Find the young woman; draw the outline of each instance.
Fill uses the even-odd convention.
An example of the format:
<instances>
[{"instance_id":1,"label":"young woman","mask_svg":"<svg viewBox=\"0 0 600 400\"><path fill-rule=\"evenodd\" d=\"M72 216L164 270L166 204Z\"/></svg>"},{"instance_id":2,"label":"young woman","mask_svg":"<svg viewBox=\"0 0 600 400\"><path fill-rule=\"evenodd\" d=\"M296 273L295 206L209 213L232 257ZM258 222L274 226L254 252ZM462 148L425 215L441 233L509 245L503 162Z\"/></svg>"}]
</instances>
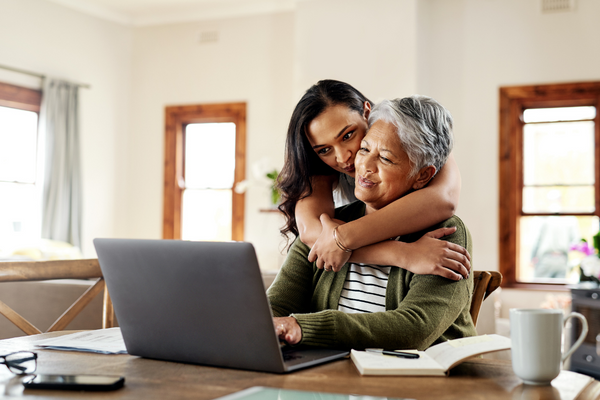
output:
<instances>
[{"instance_id":1,"label":"young woman","mask_svg":"<svg viewBox=\"0 0 600 400\"><path fill-rule=\"evenodd\" d=\"M426 188L406 195L374 213L348 223L333 219L334 208L354 201L354 159L368 128L367 120L372 106L370 101L360 92L346 83L333 80L323 80L312 86L299 101L292 115L287 133L285 163L279 176L278 187L282 195L282 202L279 208L286 217L286 224L280 231L285 235L292 234L312 248L308 261L317 261L317 267L338 272L347 261L380 264L383 250L389 259L389 252L394 252L397 266L418 274L434 274L457 280L468 277L470 268L470 255L463 247L438 239L454 232L454 228L439 229L425 235L422 242L400 248L387 239L423 230L452 216L457 205L460 191L460 173L452 156ZM426 246L427 252L420 251L419 246Z\"/></svg>"}]
</instances>

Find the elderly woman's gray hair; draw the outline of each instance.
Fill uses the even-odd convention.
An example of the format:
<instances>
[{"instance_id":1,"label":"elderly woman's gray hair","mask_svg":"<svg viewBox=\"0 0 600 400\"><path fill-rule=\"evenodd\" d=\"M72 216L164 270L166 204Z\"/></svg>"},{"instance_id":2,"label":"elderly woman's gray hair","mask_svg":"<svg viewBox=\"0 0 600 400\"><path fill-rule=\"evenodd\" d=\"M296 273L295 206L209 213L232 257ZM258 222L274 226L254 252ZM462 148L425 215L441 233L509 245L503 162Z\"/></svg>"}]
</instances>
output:
<instances>
[{"instance_id":1,"label":"elderly woman's gray hair","mask_svg":"<svg viewBox=\"0 0 600 400\"><path fill-rule=\"evenodd\" d=\"M389 100L385 100L375 106L369 117L369 128L379 119L392 124L396 127L403 147L413 165L411 176L415 174L424 167L431 165L435 166L437 173L445 163L453 147L453 137L452 132L453 120L449 112L435 100L425 96L415 95L407 98Z\"/></svg>"}]
</instances>

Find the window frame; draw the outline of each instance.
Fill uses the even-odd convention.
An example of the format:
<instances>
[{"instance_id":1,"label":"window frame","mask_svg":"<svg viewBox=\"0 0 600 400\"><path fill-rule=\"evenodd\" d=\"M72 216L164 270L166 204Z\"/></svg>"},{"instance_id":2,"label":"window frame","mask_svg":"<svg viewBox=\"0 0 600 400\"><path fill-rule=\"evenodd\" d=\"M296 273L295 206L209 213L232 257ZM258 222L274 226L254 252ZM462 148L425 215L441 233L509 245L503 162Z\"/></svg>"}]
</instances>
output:
<instances>
[{"instance_id":1,"label":"window frame","mask_svg":"<svg viewBox=\"0 0 600 400\"><path fill-rule=\"evenodd\" d=\"M36 112L39 116L41 105L42 91L14 85L2 82L0 82L0 106Z\"/></svg>"},{"instance_id":2,"label":"window frame","mask_svg":"<svg viewBox=\"0 0 600 400\"><path fill-rule=\"evenodd\" d=\"M178 106L166 106L165 111L165 146L163 214L163 239L181 239L181 223L182 197L185 186L184 168L185 162L185 126L194 123L231 122L236 123L235 175L233 187L245 179L246 127L246 103L232 103L207 104ZM237 193L232 189L232 241L244 241L244 219L245 197L243 193Z\"/></svg>"},{"instance_id":3,"label":"window frame","mask_svg":"<svg viewBox=\"0 0 600 400\"><path fill-rule=\"evenodd\" d=\"M595 159L595 211L591 213L570 213L564 215L595 215L600 217L600 82L578 82L557 84L500 87L499 156L499 269L503 276L502 286L507 288L568 290L566 283L531 283L518 281L516 275L519 250L519 218L524 215L557 215L550 213L523 214L522 210L523 174L523 110L530 108L566 107L575 106L596 106L594 155Z\"/></svg>"}]
</instances>

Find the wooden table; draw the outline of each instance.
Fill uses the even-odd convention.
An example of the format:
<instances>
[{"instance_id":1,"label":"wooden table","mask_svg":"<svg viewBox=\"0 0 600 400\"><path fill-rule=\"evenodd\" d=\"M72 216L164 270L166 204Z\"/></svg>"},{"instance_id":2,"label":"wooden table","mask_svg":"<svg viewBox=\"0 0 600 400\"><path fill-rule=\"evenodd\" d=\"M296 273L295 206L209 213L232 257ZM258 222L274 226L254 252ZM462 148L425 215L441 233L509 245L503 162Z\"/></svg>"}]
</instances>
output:
<instances>
[{"instance_id":1,"label":"wooden table","mask_svg":"<svg viewBox=\"0 0 600 400\"><path fill-rule=\"evenodd\" d=\"M284 375L218 368L152 360L126 355L109 355L36 349L32 343L41 335L9 339L0 341L0 354L21 350L35 350L39 355L38 372L58 374L100 374L126 376L125 388L111 392L83 392L24 390L19 379L10 374L6 368L1 365L0 376L0 395L42 398L129 399L212 399L254 386L262 386L291 389L400 398L429 399L568 399L568 393L550 386L538 387L524 385L513 373L510 362L505 360L473 359L452 369L449 377L364 377L357 372L351 360L346 359ZM577 399L600 399L600 381L593 381ZM65 333L42 334L45 338Z\"/></svg>"}]
</instances>

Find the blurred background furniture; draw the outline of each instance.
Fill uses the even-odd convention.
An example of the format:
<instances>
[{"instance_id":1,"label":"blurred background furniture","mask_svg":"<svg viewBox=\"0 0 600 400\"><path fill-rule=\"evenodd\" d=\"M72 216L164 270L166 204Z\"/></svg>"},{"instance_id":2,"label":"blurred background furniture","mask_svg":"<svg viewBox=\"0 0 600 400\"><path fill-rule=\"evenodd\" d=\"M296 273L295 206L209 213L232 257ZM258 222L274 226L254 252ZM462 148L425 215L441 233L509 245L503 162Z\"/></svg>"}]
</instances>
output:
<instances>
[{"instance_id":1,"label":"blurred background furniture","mask_svg":"<svg viewBox=\"0 0 600 400\"><path fill-rule=\"evenodd\" d=\"M4 262L0 263L0 281L2 285L2 296L7 302L0 300L0 312L21 331L29 335L41 333L41 329L33 325L48 326L48 317L51 321L58 315L57 319L47 328L47 332L63 330L70 325L79 314L98 294L102 293L102 310L101 314L96 313L98 320L96 326L83 327L83 329L106 328L115 326L114 312L97 259L78 259L80 260L24 261ZM16 293L6 290L17 283L39 283L33 286L21 286ZM33 323L20 314L27 314L26 310L40 310L41 312L32 319ZM62 286L47 285L48 281L58 281ZM48 295L48 289L53 289L54 294ZM64 312L60 311L56 312L57 307L60 310L68 309ZM98 278L95 282L88 280ZM78 296L73 299L73 295Z\"/></svg>"},{"instance_id":2,"label":"blurred background furniture","mask_svg":"<svg viewBox=\"0 0 600 400\"><path fill-rule=\"evenodd\" d=\"M570 370L585 374L600 380L600 287L596 284L585 282L571 289L572 301L572 311L577 312L585 316L588 322L589 330L583 343L570 357ZM574 342L574 338L578 338L581 332L581 325L579 321L575 319L571 324L570 344Z\"/></svg>"},{"instance_id":3,"label":"blurred background furniture","mask_svg":"<svg viewBox=\"0 0 600 400\"><path fill-rule=\"evenodd\" d=\"M476 325L482 304L485 299L500 286L502 279L502 275L497 271L472 271L474 284L470 313L474 324Z\"/></svg>"}]
</instances>

